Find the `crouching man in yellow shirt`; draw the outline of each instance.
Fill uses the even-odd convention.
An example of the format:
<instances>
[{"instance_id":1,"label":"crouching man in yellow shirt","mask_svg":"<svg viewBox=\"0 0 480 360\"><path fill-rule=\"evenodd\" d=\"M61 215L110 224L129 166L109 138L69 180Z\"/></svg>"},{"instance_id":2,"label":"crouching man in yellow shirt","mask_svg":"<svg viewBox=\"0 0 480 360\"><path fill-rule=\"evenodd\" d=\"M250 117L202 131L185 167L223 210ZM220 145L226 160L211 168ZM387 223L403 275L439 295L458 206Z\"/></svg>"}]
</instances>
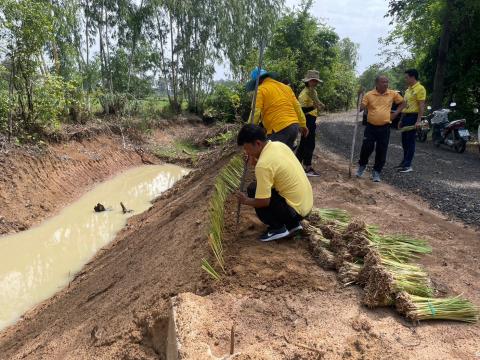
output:
<instances>
[{"instance_id":1,"label":"crouching man in yellow shirt","mask_svg":"<svg viewBox=\"0 0 480 360\"><path fill-rule=\"evenodd\" d=\"M242 146L249 159L249 163L255 166L255 175L256 181L249 185L247 191L248 196L240 192L236 193L240 203L254 207L259 219L268 226L267 231L261 236L260 241L269 241L284 238L303 228L299 222L310 213L313 205L313 195L311 185L301 164L288 146L281 142L267 140L265 132L261 127L251 124L245 124L237 136L237 145Z\"/></svg>"}]
</instances>

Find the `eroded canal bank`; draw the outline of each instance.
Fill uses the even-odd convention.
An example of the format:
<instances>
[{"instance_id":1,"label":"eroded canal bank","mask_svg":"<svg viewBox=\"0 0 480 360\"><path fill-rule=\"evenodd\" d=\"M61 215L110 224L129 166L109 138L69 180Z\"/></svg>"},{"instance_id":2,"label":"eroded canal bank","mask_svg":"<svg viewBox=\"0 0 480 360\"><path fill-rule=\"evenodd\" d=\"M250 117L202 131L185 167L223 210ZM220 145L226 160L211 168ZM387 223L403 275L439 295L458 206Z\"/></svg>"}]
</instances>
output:
<instances>
[{"instance_id":1,"label":"eroded canal bank","mask_svg":"<svg viewBox=\"0 0 480 360\"><path fill-rule=\"evenodd\" d=\"M70 282L72 278L99 250L113 239L119 230L124 227L129 217L143 212L151 206L151 200L172 186L189 171L174 165L153 165L133 168L97 186L79 199L61 211L58 215L31 229L17 234L0 237L0 330L16 321L28 309L51 296ZM104 204L108 211L98 213L93 212L93 208L98 202ZM124 214L119 202L124 203L131 212Z\"/></svg>"}]
</instances>

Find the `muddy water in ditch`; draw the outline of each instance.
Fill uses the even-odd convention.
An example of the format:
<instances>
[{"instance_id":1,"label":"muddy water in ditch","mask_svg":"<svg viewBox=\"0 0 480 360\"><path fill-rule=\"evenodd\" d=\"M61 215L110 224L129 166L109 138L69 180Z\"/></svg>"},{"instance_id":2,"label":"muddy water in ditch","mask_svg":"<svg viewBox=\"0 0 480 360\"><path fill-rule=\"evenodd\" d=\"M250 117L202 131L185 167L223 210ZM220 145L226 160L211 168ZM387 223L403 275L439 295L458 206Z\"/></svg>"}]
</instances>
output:
<instances>
[{"instance_id":1,"label":"muddy water in ditch","mask_svg":"<svg viewBox=\"0 0 480 360\"><path fill-rule=\"evenodd\" d=\"M36 304L49 297L69 283L75 273L79 271L85 263L89 261L99 249L111 241L119 230L126 224L128 217L143 212L151 206L151 200L167 189L189 171L173 165L161 165L159 166L147 166L131 169L99 185L62 211L56 216L46 221L41 225L21 233L0 238L0 330L17 320L23 313ZM98 203L102 204L109 210L96 214L92 208ZM133 209L131 213L123 214L120 203L124 203L128 209Z\"/></svg>"}]
</instances>

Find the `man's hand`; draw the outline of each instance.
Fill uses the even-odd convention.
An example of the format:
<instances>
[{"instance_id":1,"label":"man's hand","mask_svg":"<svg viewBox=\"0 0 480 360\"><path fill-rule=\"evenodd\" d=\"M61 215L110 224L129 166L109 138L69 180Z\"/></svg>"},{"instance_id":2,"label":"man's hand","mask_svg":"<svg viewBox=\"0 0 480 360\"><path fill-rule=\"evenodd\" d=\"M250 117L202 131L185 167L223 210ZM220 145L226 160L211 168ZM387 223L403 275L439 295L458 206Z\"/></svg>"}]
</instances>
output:
<instances>
[{"instance_id":1,"label":"man's hand","mask_svg":"<svg viewBox=\"0 0 480 360\"><path fill-rule=\"evenodd\" d=\"M399 112L397 111L395 112L390 114L390 120L392 121L398 116Z\"/></svg>"},{"instance_id":2,"label":"man's hand","mask_svg":"<svg viewBox=\"0 0 480 360\"><path fill-rule=\"evenodd\" d=\"M258 160L258 159L252 156L245 154L245 162L246 162L248 166L255 167Z\"/></svg>"},{"instance_id":3,"label":"man's hand","mask_svg":"<svg viewBox=\"0 0 480 360\"><path fill-rule=\"evenodd\" d=\"M309 133L309 129L305 127L301 127L303 128L300 128L300 132L302 136L302 137L306 138L307 137Z\"/></svg>"},{"instance_id":4,"label":"man's hand","mask_svg":"<svg viewBox=\"0 0 480 360\"><path fill-rule=\"evenodd\" d=\"M245 193L238 191L235 194L240 204L247 204L249 198L247 197Z\"/></svg>"}]
</instances>

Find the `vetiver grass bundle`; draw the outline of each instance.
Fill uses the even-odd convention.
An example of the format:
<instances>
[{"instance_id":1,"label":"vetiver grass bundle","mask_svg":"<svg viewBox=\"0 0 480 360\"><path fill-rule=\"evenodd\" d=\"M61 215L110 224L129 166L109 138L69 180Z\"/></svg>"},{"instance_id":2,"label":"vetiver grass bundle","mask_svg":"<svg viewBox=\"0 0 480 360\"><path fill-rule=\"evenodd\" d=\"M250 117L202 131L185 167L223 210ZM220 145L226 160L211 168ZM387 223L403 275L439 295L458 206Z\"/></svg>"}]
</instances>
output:
<instances>
[{"instance_id":1,"label":"vetiver grass bundle","mask_svg":"<svg viewBox=\"0 0 480 360\"><path fill-rule=\"evenodd\" d=\"M448 320L460 321L473 323L479 320L479 308L469 301L460 297L460 296L448 298L434 298L411 295L403 291L402 293L398 294L396 300L396 307L398 311L412 321L429 320L439 319Z\"/></svg>"},{"instance_id":2,"label":"vetiver grass bundle","mask_svg":"<svg viewBox=\"0 0 480 360\"><path fill-rule=\"evenodd\" d=\"M329 208L313 208L308 218L310 222L320 225L320 224L325 225L330 225L339 228L343 230L348 224L351 218L349 214L345 210Z\"/></svg>"},{"instance_id":3,"label":"vetiver grass bundle","mask_svg":"<svg viewBox=\"0 0 480 360\"><path fill-rule=\"evenodd\" d=\"M210 201L209 212L209 219L210 225L208 233L208 240L218 266L225 272L224 263L223 235L224 229L224 224L225 202L230 195L239 188L243 171L244 162L241 156L235 155L226 166L222 168L216 179L214 193ZM219 280L220 276L213 266L210 265L206 259L202 259L202 268L214 278Z\"/></svg>"},{"instance_id":4,"label":"vetiver grass bundle","mask_svg":"<svg viewBox=\"0 0 480 360\"><path fill-rule=\"evenodd\" d=\"M414 258L418 258L419 254L426 254L431 253L432 249L424 240L414 238L404 235L382 235L371 233L369 237L373 244L379 251L383 257L402 262L407 262Z\"/></svg>"},{"instance_id":5,"label":"vetiver grass bundle","mask_svg":"<svg viewBox=\"0 0 480 360\"><path fill-rule=\"evenodd\" d=\"M413 259L433 251L425 240L403 235L381 235L377 226L367 225L361 221L355 220L351 221L349 216L344 210L330 209L314 209L304 229L308 232L313 255L324 269L336 269L339 273L339 279L346 285L357 283L364 286L364 304L371 307L396 305L397 310L411 320L443 319L470 322L476 322L479 318L479 309L469 301L459 297L441 299L433 298L434 291L426 271L417 265L408 263Z\"/></svg>"}]
</instances>

